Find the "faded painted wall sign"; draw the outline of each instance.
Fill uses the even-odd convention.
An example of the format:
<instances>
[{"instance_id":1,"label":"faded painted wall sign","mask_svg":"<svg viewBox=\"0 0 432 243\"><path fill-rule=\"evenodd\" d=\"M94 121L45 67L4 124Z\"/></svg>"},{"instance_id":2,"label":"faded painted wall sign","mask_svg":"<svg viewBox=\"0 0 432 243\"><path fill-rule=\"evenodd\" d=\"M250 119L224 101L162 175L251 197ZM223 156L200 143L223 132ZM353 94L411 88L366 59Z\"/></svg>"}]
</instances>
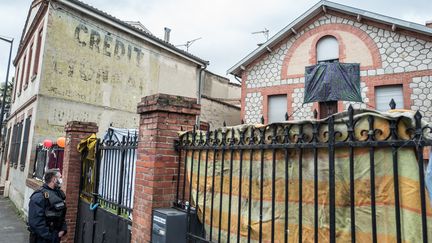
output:
<instances>
[{"instance_id":1,"label":"faded painted wall sign","mask_svg":"<svg viewBox=\"0 0 432 243\"><path fill-rule=\"evenodd\" d=\"M143 96L158 93L163 93L195 97L196 93L197 68L195 64L186 61L145 41L98 20L88 18L67 8L53 8L48 17L42 55L42 60L38 103L35 130L35 140L41 140L54 134L60 134L64 132L64 126L67 122L72 120L97 122L101 133L105 132L110 124L119 127L133 128L138 126L139 117L136 111L137 104Z\"/></svg>"},{"instance_id":2,"label":"faded painted wall sign","mask_svg":"<svg viewBox=\"0 0 432 243\"><path fill-rule=\"evenodd\" d=\"M92 81L98 84L105 83L118 84L123 83L123 84L132 88L139 88L141 91L143 87L137 79L136 75L132 75L125 73L121 73L120 70L112 69L107 66L96 67L91 63L85 60L80 60L78 64L76 59L68 59L64 60L53 60L53 67L55 72L60 75L67 75L67 77L71 77L80 79L84 81Z\"/></svg>"},{"instance_id":3,"label":"faded painted wall sign","mask_svg":"<svg viewBox=\"0 0 432 243\"><path fill-rule=\"evenodd\" d=\"M141 97L153 91L158 84L158 76L151 76L156 72L149 72L153 60L158 62L162 61L153 57L144 43L134 44L137 40L112 28L91 22L86 22L67 12L57 9L50 18L48 24L50 31L46 41L46 50L44 54L44 78L41 91L46 95L85 103L110 107L135 113L136 105Z\"/></svg>"},{"instance_id":4,"label":"faded painted wall sign","mask_svg":"<svg viewBox=\"0 0 432 243\"><path fill-rule=\"evenodd\" d=\"M120 38L114 37L109 32L103 33L88 26L83 23L79 23L75 29L74 36L79 45L83 47L88 48L106 56L115 58L119 60L123 58L127 58L127 60L135 62L137 66L140 66L143 58L143 53L141 48L132 45L128 43L126 45Z\"/></svg>"},{"instance_id":5,"label":"faded painted wall sign","mask_svg":"<svg viewBox=\"0 0 432 243\"><path fill-rule=\"evenodd\" d=\"M101 114L99 113L80 110L74 109L69 106L70 107L54 107L49 110L51 114L50 115L49 120L48 120L50 124L55 125L63 126L69 121L75 120L84 121L91 121L100 120L101 116Z\"/></svg>"},{"instance_id":6,"label":"faded painted wall sign","mask_svg":"<svg viewBox=\"0 0 432 243\"><path fill-rule=\"evenodd\" d=\"M138 125L138 114L107 109L101 107L83 106L77 103L68 103L58 100L44 97L42 102L51 104L51 106L46 108L39 119L48 121L47 125L64 127L67 122L73 120L80 121L97 122L99 126L99 131L103 133L107 129L110 124L121 127L136 128Z\"/></svg>"}]
</instances>

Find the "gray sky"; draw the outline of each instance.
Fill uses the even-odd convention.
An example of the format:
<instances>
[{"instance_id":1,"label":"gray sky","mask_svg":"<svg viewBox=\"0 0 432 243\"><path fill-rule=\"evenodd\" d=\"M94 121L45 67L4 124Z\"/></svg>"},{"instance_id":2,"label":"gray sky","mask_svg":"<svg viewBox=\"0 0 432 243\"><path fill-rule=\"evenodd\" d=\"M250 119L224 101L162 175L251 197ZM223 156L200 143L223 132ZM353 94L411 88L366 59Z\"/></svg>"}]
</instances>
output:
<instances>
[{"instance_id":1,"label":"gray sky","mask_svg":"<svg viewBox=\"0 0 432 243\"><path fill-rule=\"evenodd\" d=\"M202 37L191 46L188 51L210 62L209 70L225 77L227 69L256 48L256 44L266 41L264 35L252 35L251 32L262 30L266 28L270 30L270 37L318 2L317 0L217 0L184 0L180 1L170 0L122 0L85 0L83 1L122 20L137 20L144 24L154 35L163 38L163 30L165 26L171 28L171 43L178 45L184 44L189 40ZM401 19L423 24L428 20L432 20L432 5L430 0L387 0L383 1L371 0L333 0L336 2ZM12 56L14 59L31 0L0 0L0 35L15 38L14 48ZM9 47L8 43L0 41L0 83L5 81ZM14 76L14 69L12 64L9 77Z\"/></svg>"}]
</instances>

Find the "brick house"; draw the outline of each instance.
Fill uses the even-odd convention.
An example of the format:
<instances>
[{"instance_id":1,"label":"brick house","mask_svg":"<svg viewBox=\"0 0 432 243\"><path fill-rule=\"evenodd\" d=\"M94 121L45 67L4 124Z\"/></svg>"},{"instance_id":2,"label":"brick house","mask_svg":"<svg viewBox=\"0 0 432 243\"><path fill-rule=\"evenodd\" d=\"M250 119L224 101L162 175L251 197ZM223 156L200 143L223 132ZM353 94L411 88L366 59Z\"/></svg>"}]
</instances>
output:
<instances>
[{"instance_id":1,"label":"brick house","mask_svg":"<svg viewBox=\"0 0 432 243\"><path fill-rule=\"evenodd\" d=\"M139 22L125 22L80 1L74 0L33 0L30 6L17 53L14 60L16 82L13 89L11 111L6 127L6 143L0 166L0 185L6 184L6 192L17 207L27 213L28 200L34 189L41 185L41 181L33 178L36 145L47 139L55 140L64 135L64 126L69 121L96 122L99 128L99 135L103 135L110 126L128 128L138 128L139 118L136 106L142 97L158 93L184 96L194 98L202 105L201 115L195 122L209 123L213 127L222 125L225 120L228 125L240 124L240 86L206 70L208 62L176 47L169 42L169 38L161 39L155 36ZM213 119L215 114L219 114L219 120Z\"/></svg>"},{"instance_id":2,"label":"brick house","mask_svg":"<svg viewBox=\"0 0 432 243\"><path fill-rule=\"evenodd\" d=\"M284 120L286 111L291 119L303 119L312 118L314 109L319 110L319 103L303 104L305 67L321 62L336 61L343 63L360 63L361 94L364 103L353 103L354 108L369 108L386 111L391 98L395 99L398 108L420 110L427 119L432 119L432 108L431 104L432 94L432 22L422 25L331 2L322 0L310 9L232 67L228 72L242 79L242 118L248 123L260 122L262 115L266 123ZM343 111L349 106L349 102L339 101L337 105L337 111Z\"/></svg>"}]
</instances>

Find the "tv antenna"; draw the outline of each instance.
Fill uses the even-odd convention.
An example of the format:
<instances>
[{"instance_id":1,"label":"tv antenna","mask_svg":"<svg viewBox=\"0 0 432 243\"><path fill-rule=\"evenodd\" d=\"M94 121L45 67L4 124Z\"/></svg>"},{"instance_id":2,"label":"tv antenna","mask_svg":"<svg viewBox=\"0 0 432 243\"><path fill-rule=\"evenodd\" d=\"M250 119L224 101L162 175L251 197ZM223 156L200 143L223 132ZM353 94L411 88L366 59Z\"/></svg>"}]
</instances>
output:
<instances>
[{"instance_id":1,"label":"tv antenna","mask_svg":"<svg viewBox=\"0 0 432 243\"><path fill-rule=\"evenodd\" d=\"M190 46L196 41L202 39L202 37L197 38L192 40L187 41L185 44L177 45L175 46L178 47L185 46L186 48L187 53L188 51Z\"/></svg>"},{"instance_id":2,"label":"tv antenna","mask_svg":"<svg viewBox=\"0 0 432 243\"><path fill-rule=\"evenodd\" d=\"M269 38L269 30L267 28L263 28L265 29L261 31L257 31L250 33L253 34L263 34L265 37L267 42Z\"/></svg>"}]
</instances>

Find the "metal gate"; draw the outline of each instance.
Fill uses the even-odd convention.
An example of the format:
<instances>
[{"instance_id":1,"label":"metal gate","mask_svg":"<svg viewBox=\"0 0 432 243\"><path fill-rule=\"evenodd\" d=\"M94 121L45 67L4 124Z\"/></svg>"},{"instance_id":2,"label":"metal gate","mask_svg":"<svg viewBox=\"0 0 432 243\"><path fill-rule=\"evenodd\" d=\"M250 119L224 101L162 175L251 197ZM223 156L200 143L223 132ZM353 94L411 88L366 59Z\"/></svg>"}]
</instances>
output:
<instances>
[{"instance_id":1,"label":"metal gate","mask_svg":"<svg viewBox=\"0 0 432 243\"><path fill-rule=\"evenodd\" d=\"M79 202L75 242L84 243L128 243L131 239L131 225L133 201L133 187L137 145L137 134L129 134L119 139L112 130L108 130L107 136L102 141L95 138L87 141L87 148L82 154L82 168L80 188L80 198Z\"/></svg>"},{"instance_id":2,"label":"metal gate","mask_svg":"<svg viewBox=\"0 0 432 243\"><path fill-rule=\"evenodd\" d=\"M194 131L183 134L177 146L180 156L176 206L187 210L189 221L187 228L189 242L337 242L374 242L383 241L382 230L388 230L395 242L405 241L409 235L417 240L411 242L428 242L431 217L426 199L424 167L424 149L432 144L430 127L422 122L422 115L418 112L412 117L383 116L373 111L355 112L351 106L345 116L332 116L325 120L279 123L269 125L226 127L210 131ZM200 217L202 230L198 235L193 229L193 217ZM416 226L408 226L407 214L414 214ZM383 192L392 200L383 203ZM414 191L408 197L405 193L408 187ZM407 180L407 172L413 179ZM388 186L383 189L384 179ZM383 209L387 213L383 219Z\"/></svg>"}]
</instances>

